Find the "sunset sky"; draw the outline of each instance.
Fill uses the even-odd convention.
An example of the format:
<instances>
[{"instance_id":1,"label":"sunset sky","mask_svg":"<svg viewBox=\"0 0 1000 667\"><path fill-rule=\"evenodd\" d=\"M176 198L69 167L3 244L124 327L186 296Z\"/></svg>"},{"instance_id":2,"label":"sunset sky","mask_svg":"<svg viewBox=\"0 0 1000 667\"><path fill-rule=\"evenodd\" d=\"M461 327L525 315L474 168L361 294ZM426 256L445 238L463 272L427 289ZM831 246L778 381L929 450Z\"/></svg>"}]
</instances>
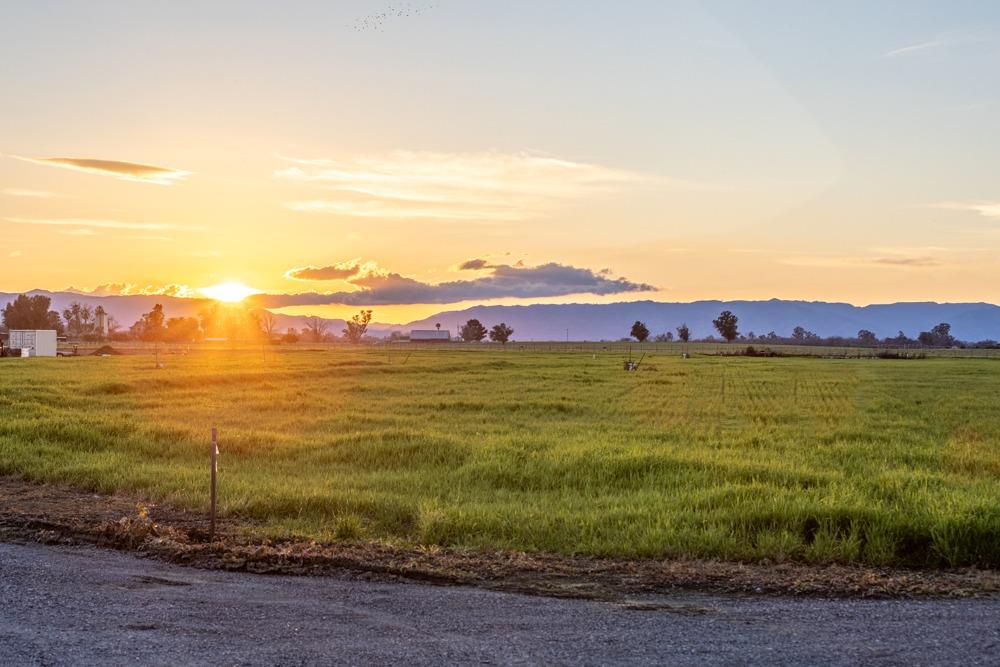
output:
<instances>
[{"instance_id":1,"label":"sunset sky","mask_svg":"<svg viewBox=\"0 0 1000 667\"><path fill-rule=\"evenodd\" d=\"M795 298L866 303L908 300L1000 302L1000 2L459 2L3 2L0 16L0 291L77 288L109 293L147 289L198 295L198 289L232 280L268 294L265 305L334 317L372 306L380 321L405 321L449 307L486 303Z\"/></svg>"}]
</instances>

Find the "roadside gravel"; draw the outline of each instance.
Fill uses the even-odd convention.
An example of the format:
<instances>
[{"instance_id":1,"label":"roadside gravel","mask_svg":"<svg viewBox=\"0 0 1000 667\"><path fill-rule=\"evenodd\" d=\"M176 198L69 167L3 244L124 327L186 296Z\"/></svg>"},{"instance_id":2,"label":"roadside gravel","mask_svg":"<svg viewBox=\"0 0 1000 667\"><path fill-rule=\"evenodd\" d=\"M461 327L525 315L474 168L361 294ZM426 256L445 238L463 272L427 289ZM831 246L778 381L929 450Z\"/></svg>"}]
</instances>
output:
<instances>
[{"instance_id":1,"label":"roadside gravel","mask_svg":"<svg viewBox=\"0 0 1000 667\"><path fill-rule=\"evenodd\" d=\"M870 600L706 595L687 593L636 597L613 602L528 596L470 588L366 581L353 577L289 577L194 569L91 547L0 543L0 665L203 664L254 665L371 664L780 664L797 665L908 664L996 665L1000 649L1000 599Z\"/></svg>"}]
</instances>

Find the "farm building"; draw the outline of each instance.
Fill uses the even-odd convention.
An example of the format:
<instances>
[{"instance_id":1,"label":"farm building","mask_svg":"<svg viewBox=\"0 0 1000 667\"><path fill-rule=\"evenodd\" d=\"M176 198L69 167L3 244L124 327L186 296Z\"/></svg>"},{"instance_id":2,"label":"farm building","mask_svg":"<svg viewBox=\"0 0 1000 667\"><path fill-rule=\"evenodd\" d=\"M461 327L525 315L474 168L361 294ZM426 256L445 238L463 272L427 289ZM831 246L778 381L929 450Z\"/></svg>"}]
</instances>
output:
<instances>
[{"instance_id":1,"label":"farm building","mask_svg":"<svg viewBox=\"0 0 1000 667\"><path fill-rule=\"evenodd\" d=\"M53 330L10 330L8 340L8 347L13 350L21 349L23 356L55 357L57 353L57 332Z\"/></svg>"},{"instance_id":2,"label":"farm building","mask_svg":"<svg viewBox=\"0 0 1000 667\"><path fill-rule=\"evenodd\" d=\"M420 343L446 343L450 341L450 333L446 330L411 330L409 338L411 342Z\"/></svg>"}]
</instances>

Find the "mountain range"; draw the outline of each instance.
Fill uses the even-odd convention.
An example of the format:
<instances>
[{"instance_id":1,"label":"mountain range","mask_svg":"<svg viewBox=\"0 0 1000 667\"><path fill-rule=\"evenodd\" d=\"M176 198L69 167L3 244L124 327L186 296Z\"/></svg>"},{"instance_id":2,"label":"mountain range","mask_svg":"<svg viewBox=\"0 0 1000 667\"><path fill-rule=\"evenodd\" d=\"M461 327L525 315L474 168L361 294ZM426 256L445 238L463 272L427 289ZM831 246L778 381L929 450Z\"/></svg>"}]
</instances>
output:
<instances>
[{"instance_id":1,"label":"mountain range","mask_svg":"<svg viewBox=\"0 0 1000 667\"><path fill-rule=\"evenodd\" d=\"M438 325L454 333L469 319L479 319L487 328L502 321L514 328L514 340L615 340L627 336L633 322L640 319L655 334L673 330L686 323L695 339L716 333L711 322L724 309L738 315L740 332L762 335L772 331L787 337L795 326L801 326L821 336L855 336L860 329L868 329L880 337L895 336L899 330L912 337L942 322L952 324L952 334L961 340L1000 339L1000 306L987 303L906 302L857 306L845 303L770 299L765 301L731 301L709 300L685 303L646 301L623 302L606 304L538 304L519 306L481 305L460 310L444 311L427 318L405 323L373 323L368 330L374 336L385 336L394 331L406 334L412 329L431 329ZM40 294L50 297L53 309L60 312L74 301L102 307L126 328L157 303L162 304L168 317L195 316L208 304L208 300L157 295L96 296L69 291L34 290L28 294ZM278 328L283 331L289 327L302 328L307 317L278 314ZM327 318L330 332L339 334L345 324L344 320ZM0 307L15 298L17 293L0 293Z\"/></svg>"}]
</instances>

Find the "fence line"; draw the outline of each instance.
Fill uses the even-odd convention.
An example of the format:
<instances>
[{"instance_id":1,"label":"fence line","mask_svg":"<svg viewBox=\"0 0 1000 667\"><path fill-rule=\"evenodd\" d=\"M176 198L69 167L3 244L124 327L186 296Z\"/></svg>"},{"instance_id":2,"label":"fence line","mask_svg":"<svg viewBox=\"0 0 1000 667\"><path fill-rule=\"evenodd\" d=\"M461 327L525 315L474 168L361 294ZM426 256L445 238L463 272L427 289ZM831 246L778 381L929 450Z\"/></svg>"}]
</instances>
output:
<instances>
[{"instance_id":1,"label":"fence line","mask_svg":"<svg viewBox=\"0 0 1000 667\"><path fill-rule=\"evenodd\" d=\"M933 348L894 346L865 347L843 346L821 346L762 343L758 341L722 342L649 342L643 343L619 341L608 342L512 341L504 345L496 343L470 343L464 342L420 343L385 340L356 346L345 342L304 342L263 345L259 342L204 342L185 344L160 344L132 341L106 344L125 354L153 354L156 350L167 355L212 352L255 352L260 355L263 347L279 352L283 350L366 350L386 352L433 352L456 351L510 353L557 353L616 354L620 355L663 354L680 355L686 352L697 355L741 355L751 345L758 353L770 350L780 355L849 358L868 358L886 354L907 357L921 356L955 358L1000 358L1000 349L974 348ZM62 344L59 348L60 353L71 353L73 346L81 356L90 354L103 344Z\"/></svg>"}]
</instances>

